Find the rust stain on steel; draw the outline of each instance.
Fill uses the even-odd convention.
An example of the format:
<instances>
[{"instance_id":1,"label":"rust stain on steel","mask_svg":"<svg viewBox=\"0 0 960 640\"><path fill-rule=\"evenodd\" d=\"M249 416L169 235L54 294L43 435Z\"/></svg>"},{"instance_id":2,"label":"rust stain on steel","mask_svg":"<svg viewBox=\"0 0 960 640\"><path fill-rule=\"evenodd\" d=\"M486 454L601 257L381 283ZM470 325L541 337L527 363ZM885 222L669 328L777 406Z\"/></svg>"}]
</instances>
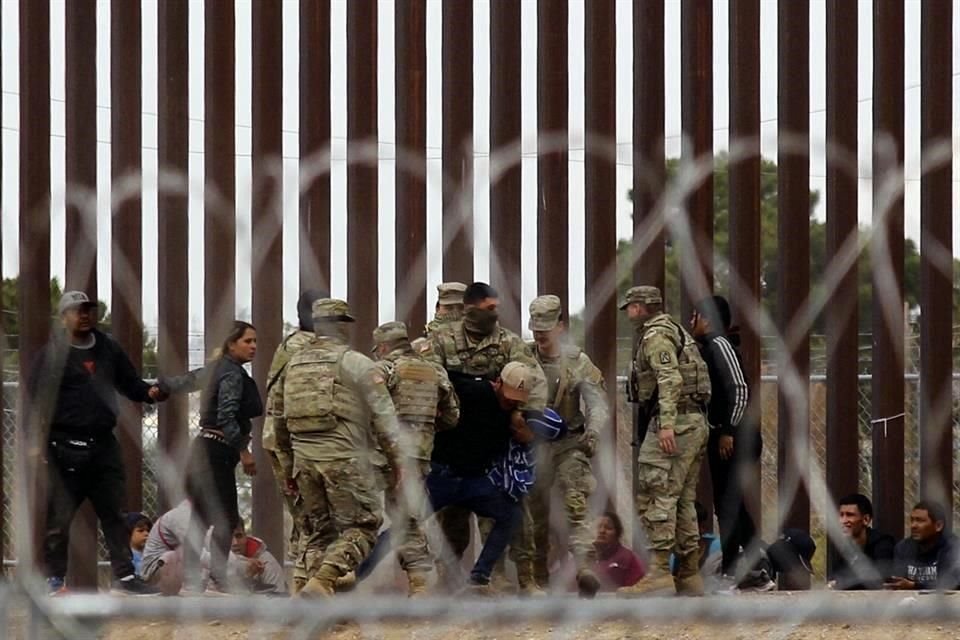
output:
<instances>
[{"instance_id":1,"label":"rust stain on steel","mask_svg":"<svg viewBox=\"0 0 960 640\"><path fill-rule=\"evenodd\" d=\"M68 188L65 211L66 289L84 290L92 300L97 300L96 256L97 252L97 221L96 192L97 167L96 60L96 3L92 0L67 0L65 8L65 76L66 160L65 175ZM70 527L68 580L78 588L95 588L97 583L96 556L86 552L97 545L96 517L88 501L78 511Z\"/></svg>"},{"instance_id":2,"label":"rust stain on steel","mask_svg":"<svg viewBox=\"0 0 960 640\"><path fill-rule=\"evenodd\" d=\"M315 164L330 146L330 0L300 0L300 173L315 171ZM330 289L330 174L328 169L319 174L305 187L300 201L300 289L314 288Z\"/></svg>"},{"instance_id":3,"label":"rust stain on steel","mask_svg":"<svg viewBox=\"0 0 960 640\"><path fill-rule=\"evenodd\" d=\"M158 366L162 372L182 372L187 365L188 302L187 298L188 232L187 198L185 192L175 189L168 189L158 192L158 266L159 282L158 293L159 307ZM158 12L158 150L159 168L186 178L188 170L188 3L184 0L160 0ZM164 450L186 459L188 407L186 396L175 396L160 406L158 441ZM169 506L172 497L162 492L162 505Z\"/></svg>"},{"instance_id":4,"label":"rust stain on steel","mask_svg":"<svg viewBox=\"0 0 960 640\"><path fill-rule=\"evenodd\" d=\"M586 137L585 178L585 217L590 223L586 225L586 350L606 379L612 424L616 425L616 313L616 180L615 168L616 154L615 134L616 96L615 57L616 47L615 30L615 3L611 0L598 0L585 5L585 115ZM614 498L615 486L611 475L598 479L608 495L608 502ZM615 434L603 446L615 450Z\"/></svg>"},{"instance_id":5,"label":"rust stain on steel","mask_svg":"<svg viewBox=\"0 0 960 640\"><path fill-rule=\"evenodd\" d=\"M633 175L632 179L633 227L632 243L634 250L632 268L633 284L652 284L665 291L665 233L663 229L645 238L644 234L654 226L663 224L662 212L656 209L666 177L664 147L665 114L664 109L664 0L641 0L633 4L633 80L634 102L632 141L633 139ZM639 493L638 464L634 454L631 459L633 496ZM634 545L643 544L642 536L634 535ZM634 407L632 420L636 434L636 412Z\"/></svg>"},{"instance_id":6,"label":"rust stain on steel","mask_svg":"<svg viewBox=\"0 0 960 640\"><path fill-rule=\"evenodd\" d=\"M538 28L537 71L537 114L538 136L537 171L538 185L537 209L538 249L538 293L559 295L566 310L569 299L569 177L569 138L568 105L569 100L568 21L568 0L538 0L537 7Z\"/></svg>"},{"instance_id":7,"label":"rust stain on steel","mask_svg":"<svg viewBox=\"0 0 960 640\"><path fill-rule=\"evenodd\" d=\"M97 76L96 53L96 0L67 0L66 5L65 53L66 79L65 85L66 151L65 178L69 189L65 206L66 240L66 290L77 289L85 291L93 301L97 299L96 257L97 253L97 210L96 206L97 176L97 113L96 92Z\"/></svg>"},{"instance_id":8,"label":"rust stain on steel","mask_svg":"<svg viewBox=\"0 0 960 640\"><path fill-rule=\"evenodd\" d=\"M142 161L141 140L142 83L141 72L141 5L123 0L111 0L111 187L112 209L111 288L112 292L111 329L114 337L128 354L136 370L143 371L142 276L142 185L140 179ZM121 397L118 435L123 455L126 480L127 510L138 511L142 509L142 407ZM128 194L121 188L127 179L135 181L136 187Z\"/></svg>"},{"instance_id":9,"label":"rust stain on steel","mask_svg":"<svg viewBox=\"0 0 960 640\"><path fill-rule=\"evenodd\" d=\"M804 322L801 306L809 290L809 222L810 208L809 185L809 4L807 0L780 0L778 10L778 77L779 81L778 122L778 243L780 252L778 329L781 335L790 335L796 323ZM792 349L783 351L779 368L778 403L778 467L780 512L786 526L809 529L809 498L803 481L809 472L805 448L798 452L796 442L808 443L809 435L809 344L808 337L805 333ZM786 386L788 370L794 371L799 381L795 388ZM785 485L798 481L796 493L785 495Z\"/></svg>"},{"instance_id":10,"label":"rust stain on steel","mask_svg":"<svg viewBox=\"0 0 960 640\"><path fill-rule=\"evenodd\" d=\"M713 103L712 0L683 0L681 7L681 116L684 139L682 158L684 163L712 163L713 145ZM680 261L693 261L691 266L698 275L689 278L681 268L680 289L680 319L689 319L693 303L713 292L713 176L711 172L691 190L686 200L692 245L677 247ZM712 491L709 471L706 465L701 465L698 498L703 504L711 504Z\"/></svg>"},{"instance_id":11,"label":"rust stain on steel","mask_svg":"<svg viewBox=\"0 0 960 640\"><path fill-rule=\"evenodd\" d=\"M639 254L633 256L633 279L635 283L652 284L664 290L665 258L664 231L654 234L644 243L642 235L647 228L662 224L662 213L655 208L662 193L665 176L664 136L664 0L644 0L633 4L633 84L634 90L633 143L634 149L632 191L633 213L633 245Z\"/></svg>"},{"instance_id":12,"label":"rust stain on steel","mask_svg":"<svg viewBox=\"0 0 960 640\"><path fill-rule=\"evenodd\" d=\"M761 342L758 333L742 319L759 309L758 302L761 298L760 119L760 0L733 0L730 5L729 67L730 71L730 147L743 152L743 159L729 164L729 182L730 242L728 260L732 271L741 281L742 287L731 287L730 299L735 323L741 327L743 367L751 397L747 421L739 427L742 441L749 442L758 435L744 432L758 429L760 425ZM742 483L746 501L759 531L762 512L760 508L760 468L755 463L749 471L750 482Z\"/></svg>"},{"instance_id":13,"label":"rust stain on steel","mask_svg":"<svg viewBox=\"0 0 960 640\"><path fill-rule=\"evenodd\" d=\"M473 280L473 105L474 93L473 78L473 0L446 0L442 4L442 157L443 191L442 226L443 236L443 280L454 280L469 283Z\"/></svg>"},{"instance_id":14,"label":"rust stain on steel","mask_svg":"<svg viewBox=\"0 0 960 640\"><path fill-rule=\"evenodd\" d=\"M282 219L282 57L279 53L283 45L282 4L273 2L257 2L253 4L252 65L252 86L253 146L252 173L254 189L253 212L253 322L257 329L259 356L253 362L254 377L263 391L273 354L283 335ZM262 448L261 433L263 422L262 418L255 421L252 441L253 451L258 468L266 471L253 477L253 529L272 547L282 551L284 546L282 507L275 481L269 471L270 463Z\"/></svg>"},{"instance_id":15,"label":"rust stain on steel","mask_svg":"<svg viewBox=\"0 0 960 640\"><path fill-rule=\"evenodd\" d=\"M204 60L205 122L210 124L204 127L204 166L206 191L204 201L204 241L206 248L204 256L204 352L210 353L229 331L235 314L235 264L236 260L235 171L236 166L235 123L235 0L208 0L204 6Z\"/></svg>"},{"instance_id":16,"label":"rust stain on steel","mask_svg":"<svg viewBox=\"0 0 960 640\"><path fill-rule=\"evenodd\" d=\"M828 0L826 18L827 57L826 98L826 125L828 146L837 150L826 157L826 232L827 264L833 264L845 242L857 240L858 183L855 163L849 164L857 155L857 85L849 80L857 74L858 37L857 33L858 13L856 4L840 0ZM857 267L855 261L838 283L826 308L827 360L826 476L828 488L835 500L859 490L858 465L849 464L859 455L859 438L857 430L849 427L858 422L858 346Z\"/></svg>"},{"instance_id":17,"label":"rust stain on steel","mask_svg":"<svg viewBox=\"0 0 960 640\"><path fill-rule=\"evenodd\" d=\"M406 322L411 337L422 335L426 321L427 289L426 240L426 82L427 69L426 46L426 0L398 0L395 9L396 54L395 67L396 134L398 151L396 166L396 276L395 288L398 318Z\"/></svg>"},{"instance_id":18,"label":"rust stain on steel","mask_svg":"<svg viewBox=\"0 0 960 640\"><path fill-rule=\"evenodd\" d=\"M491 281L500 294L500 322L514 332L521 332L521 225L522 219L521 196L521 156L519 144L521 135L521 5L513 0L492 0L490 7L491 15L491 97L490 130L491 155L510 165L490 186ZM559 271L562 260L554 260L553 267ZM565 250L553 253L566 255Z\"/></svg>"},{"instance_id":19,"label":"rust stain on steel","mask_svg":"<svg viewBox=\"0 0 960 640\"><path fill-rule=\"evenodd\" d=\"M713 55L712 40L713 18L711 0L683 0L681 7L681 107L682 132L685 138L682 154L683 162L712 163L713 145ZM687 207L693 243L694 256L679 255L681 260L693 260L703 279L681 277L681 318L688 318L694 302L712 292L713 286L713 176L712 171L689 193Z\"/></svg>"},{"instance_id":20,"label":"rust stain on steel","mask_svg":"<svg viewBox=\"0 0 960 640\"><path fill-rule=\"evenodd\" d=\"M952 351L943 347L952 343L953 252L952 231L952 158L935 164L931 155L924 157L921 181L921 372L920 436L921 440L920 495L938 500L947 509L947 521L952 522L953 491L952 400ZM953 99L950 56L943 53L953 50L953 9L950 1L925 2L921 6L921 135L922 153L929 154L939 145L951 145L951 107Z\"/></svg>"},{"instance_id":21,"label":"rust stain on steel","mask_svg":"<svg viewBox=\"0 0 960 640\"><path fill-rule=\"evenodd\" d=\"M51 313L50 286L50 17L49 3L21 0L19 8L19 88L20 92L19 199L19 233L18 322L20 329L18 356L20 381L28 379L32 362L48 339ZM33 527L34 557L19 560L40 563L45 522L45 504L44 483L37 469L28 469L26 463L31 444L28 438L20 438L18 444L19 477L29 478L28 515L23 516ZM19 385L19 407L24 406L26 385Z\"/></svg>"},{"instance_id":22,"label":"rust stain on steel","mask_svg":"<svg viewBox=\"0 0 960 640\"><path fill-rule=\"evenodd\" d=\"M357 0L348 4L347 15L347 136L348 277L348 296L357 321L352 331L353 346L365 352L369 350L372 339L372 330L378 325L378 274L376 257L378 253L378 186L377 163L364 152L364 146L375 145L378 133L377 110L377 3L373 0Z\"/></svg>"},{"instance_id":23,"label":"rust stain on steel","mask_svg":"<svg viewBox=\"0 0 960 640\"><path fill-rule=\"evenodd\" d=\"M876 0L873 6L874 59L873 101L873 228L884 227L886 233L876 234L871 249L873 277L873 341L872 418L885 421L873 427L873 488L877 527L899 538L903 530L904 470L904 328L903 301L904 217L902 191L884 210L885 197L882 193L893 181L902 189L902 175L897 173L904 160L904 5ZM885 265L880 256L885 256L890 261Z\"/></svg>"}]
</instances>

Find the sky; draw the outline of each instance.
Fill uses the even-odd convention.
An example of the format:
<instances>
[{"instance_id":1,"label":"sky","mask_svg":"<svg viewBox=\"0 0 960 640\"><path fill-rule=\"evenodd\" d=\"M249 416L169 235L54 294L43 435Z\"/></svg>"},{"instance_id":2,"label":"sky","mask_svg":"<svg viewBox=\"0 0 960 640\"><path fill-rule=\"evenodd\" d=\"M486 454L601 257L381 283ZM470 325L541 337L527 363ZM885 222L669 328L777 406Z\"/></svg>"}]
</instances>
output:
<instances>
[{"instance_id":1,"label":"sky","mask_svg":"<svg viewBox=\"0 0 960 640\"><path fill-rule=\"evenodd\" d=\"M380 0L378 13L379 223L380 322L394 318L393 218L395 157L394 96L394 1ZM297 190L298 186L298 1L283 0L284 22L283 74L284 238L284 319L293 323L298 286ZM4 277L15 276L17 269L19 103L17 0L2 0L2 205L0 209ZM237 317L248 315L250 303L251 1L236 0L237 205ZM573 314L583 306L584 215L583 1L569 1L570 226L570 306ZM143 0L144 317L148 327L156 325L157 233L156 196L157 148L156 0ZM347 298L345 138L346 134L346 0L332 0L332 294ZM475 278L489 279L489 0L474 0ZM523 302L536 296L536 0L522 0ZM433 286L441 281L440 189L441 103L441 1L428 0L427 20L428 100L427 129L428 163L428 307L433 305ZM202 273L203 265L203 4L190 2L189 93L190 273ZM109 0L98 0L98 277L101 297L110 302L110 173ZM64 279L64 1L51 3L51 52L52 274ZM907 0L905 32L905 210L907 235L919 242L920 1ZM631 207L626 195L632 183L632 65L631 2L617 1L617 227L619 238L630 236ZM810 186L822 194L816 216L825 216L825 1L811 0L810 21ZM860 0L858 98L859 136L859 218L863 224L871 220L872 32L871 1ZM777 129L776 1L761 0L761 52L771 52L761 58L761 150L765 158L776 159ZM680 0L666 0L665 69L666 150L669 158L680 155ZM714 148L718 151L728 148L728 0L714 0ZM953 212L960 211L960 0L954 0L954 26L953 71ZM190 331L202 332L202 278L189 282ZM954 224L954 247L960 252L960 229Z\"/></svg>"}]
</instances>

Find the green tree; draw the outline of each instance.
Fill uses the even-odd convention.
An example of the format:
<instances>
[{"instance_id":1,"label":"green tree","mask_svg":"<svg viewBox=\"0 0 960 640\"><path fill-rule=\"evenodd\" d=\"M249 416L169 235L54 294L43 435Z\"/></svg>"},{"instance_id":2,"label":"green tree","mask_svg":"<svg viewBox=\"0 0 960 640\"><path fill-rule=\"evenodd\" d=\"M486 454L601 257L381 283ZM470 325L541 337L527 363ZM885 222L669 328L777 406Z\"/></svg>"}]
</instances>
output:
<instances>
[{"instance_id":1,"label":"green tree","mask_svg":"<svg viewBox=\"0 0 960 640\"><path fill-rule=\"evenodd\" d=\"M17 312L19 308L18 283L17 278L7 278L0 281L0 298L2 298L2 318L3 332L6 338L6 344L0 346L5 351L4 376L6 380L6 374L16 370L18 359L17 351L19 344L19 316ZM156 339L151 337L145 329L143 335L143 367L145 372L155 371L157 363L157 350ZM50 307L51 311L50 322L54 326L54 313L63 291L63 287L57 278L53 278L50 283ZM98 299L99 322L97 327L108 334L111 330L111 316L105 302Z\"/></svg>"},{"instance_id":2,"label":"green tree","mask_svg":"<svg viewBox=\"0 0 960 640\"><path fill-rule=\"evenodd\" d=\"M761 160L761 290L763 307L775 322L777 317L779 253L777 231L777 166L773 161ZM715 291L726 296L729 290L729 272L727 266L730 245L729 178L727 154L716 156L714 180L714 221ZM820 196L813 190L810 195L810 283L815 296L822 282L826 269L826 224L812 217ZM871 331L872 273L870 249L868 243L858 259L858 330L863 334ZM920 279L920 256L916 243L910 239L904 239L904 285L906 302L913 308L919 303ZM679 308L679 258L677 249L667 237L665 253L666 304L669 310L676 312ZM622 295L632 284L632 248L630 240L621 240L617 249L618 272L618 295ZM954 260L954 311L960 313L960 261ZM621 339L629 340L631 336L630 326L621 315L617 333ZM668 180L677 174L680 161L675 158L667 161ZM823 333L825 329L824 317L819 317L813 328L813 333ZM861 239L870 232L869 227L860 226ZM579 319L572 319L572 326L580 327Z\"/></svg>"}]
</instances>

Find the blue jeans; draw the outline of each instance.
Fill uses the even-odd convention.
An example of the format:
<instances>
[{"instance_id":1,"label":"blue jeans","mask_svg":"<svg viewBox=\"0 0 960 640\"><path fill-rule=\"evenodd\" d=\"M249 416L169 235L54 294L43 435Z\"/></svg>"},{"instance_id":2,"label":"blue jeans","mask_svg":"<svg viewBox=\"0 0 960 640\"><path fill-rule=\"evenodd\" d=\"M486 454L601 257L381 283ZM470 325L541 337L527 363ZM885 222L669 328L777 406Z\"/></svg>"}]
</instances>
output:
<instances>
[{"instance_id":1,"label":"blue jeans","mask_svg":"<svg viewBox=\"0 0 960 640\"><path fill-rule=\"evenodd\" d=\"M485 475L464 477L459 475L444 465L431 463L431 470L425 481L432 508L435 513L448 506L458 506L466 509L481 517L489 518L494 521L493 528L484 545L471 573L471 582L484 584L488 583L493 567L505 550L515 529L519 525L521 518L520 504L514 501L490 481Z\"/></svg>"}]
</instances>

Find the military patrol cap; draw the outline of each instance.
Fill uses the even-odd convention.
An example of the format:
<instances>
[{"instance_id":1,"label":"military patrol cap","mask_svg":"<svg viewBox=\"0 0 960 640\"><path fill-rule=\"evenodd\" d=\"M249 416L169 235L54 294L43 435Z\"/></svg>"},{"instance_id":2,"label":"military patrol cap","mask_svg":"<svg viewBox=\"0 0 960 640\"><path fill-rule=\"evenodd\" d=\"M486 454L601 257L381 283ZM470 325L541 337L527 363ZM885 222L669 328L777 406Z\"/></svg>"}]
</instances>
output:
<instances>
[{"instance_id":1,"label":"military patrol cap","mask_svg":"<svg viewBox=\"0 0 960 640\"><path fill-rule=\"evenodd\" d=\"M445 282L437 286L438 294L438 303L442 305L462 305L464 293L467 287L464 283L458 282Z\"/></svg>"},{"instance_id":2,"label":"military patrol cap","mask_svg":"<svg viewBox=\"0 0 960 640\"><path fill-rule=\"evenodd\" d=\"M324 321L355 322L355 318L350 313L350 309L347 302L339 299L327 298L322 298L313 302L312 309L313 322Z\"/></svg>"},{"instance_id":3,"label":"military patrol cap","mask_svg":"<svg viewBox=\"0 0 960 640\"><path fill-rule=\"evenodd\" d=\"M378 326L373 332L373 339L376 345L401 340L409 340L407 329L405 323L398 321L391 321Z\"/></svg>"},{"instance_id":4,"label":"military patrol cap","mask_svg":"<svg viewBox=\"0 0 960 640\"><path fill-rule=\"evenodd\" d=\"M561 301L556 295L545 295L536 298L531 302L529 307L530 317L528 328L532 331L550 331L558 324L561 313Z\"/></svg>"},{"instance_id":5,"label":"military patrol cap","mask_svg":"<svg viewBox=\"0 0 960 640\"><path fill-rule=\"evenodd\" d=\"M649 304L662 304L662 296L658 287L645 285L631 287L618 307L622 310L632 303Z\"/></svg>"},{"instance_id":6,"label":"military patrol cap","mask_svg":"<svg viewBox=\"0 0 960 640\"><path fill-rule=\"evenodd\" d=\"M522 402L528 401L530 390L533 384L533 370L528 366L518 362L508 362L501 371L500 376L502 384L502 392L505 397L511 400Z\"/></svg>"}]
</instances>

